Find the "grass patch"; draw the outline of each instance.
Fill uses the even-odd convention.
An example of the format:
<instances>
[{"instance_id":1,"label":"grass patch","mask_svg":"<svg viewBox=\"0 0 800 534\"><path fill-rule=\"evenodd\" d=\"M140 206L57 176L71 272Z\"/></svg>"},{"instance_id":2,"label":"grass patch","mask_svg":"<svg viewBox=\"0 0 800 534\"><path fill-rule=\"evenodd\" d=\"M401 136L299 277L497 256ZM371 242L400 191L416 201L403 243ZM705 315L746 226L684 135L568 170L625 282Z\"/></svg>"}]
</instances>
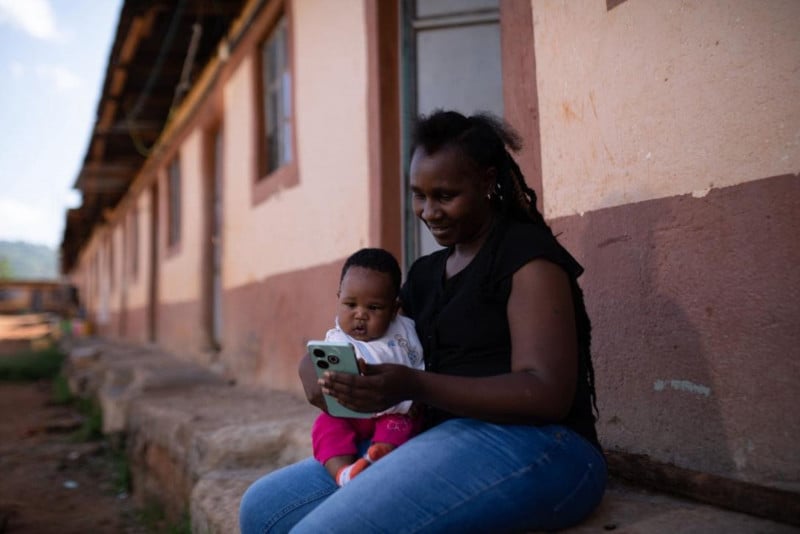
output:
<instances>
[{"instance_id":1,"label":"grass patch","mask_svg":"<svg viewBox=\"0 0 800 534\"><path fill-rule=\"evenodd\" d=\"M114 470L114 482L116 494L124 493L129 494L132 489L132 475L128 458L124 448L122 449L112 449L112 459Z\"/></svg>"},{"instance_id":2,"label":"grass patch","mask_svg":"<svg viewBox=\"0 0 800 534\"><path fill-rule=\"evenodd\" d=\"M184 513L177 521L171 523L167 520L163 505L155 501L151 501L145 507L138 510L136 515L138 522L144 526L148 532L170 534L191 534L191 521L188 513Z\"/></svg>"},{"instance_id":3,"label":"grass patch","mask_svg":"<svg viewBox=\"0 0 800 534\"><path fill-rule=\"evenodd\" d=\"M67 379L63 373L59 373L53 380L52 387L52 395L54 403L60 405L67 405L73 402L74 398L75 398L70 389Z\"/></svg>"},{"instance_id":4,"label":"grass patch","mask_svg":"<svg viewBox=\"0 0 800 534\"><path fill-rule=\"evenodd\" d=\"M99 403L94 399L81 398L76 397L73 402L78 411L84 416L84 420L81 426L72 436L73 441L78 442L82 442L93 441L103 439L102 426L102 410Z\"/></svg>"},{"instance_id":5,"label":"grass patch","mask_svg":"<svg viewBox=\"0 0 800 534\"><path fill-rule=\"evenodd\" d=\"M51 379L58 375L64 360L65 356L56 346L38 350L25 350L10 355L0 356L0 380L17 382L28 381L35 381L43 379Z\"/></svg>"},{"instance_id":6,"label":"grass patch","mask_svg":"<svg viewBox=\"0 0 800 534\"><path fill-rule=\"evenodd\" d=\"M191 526L191 522L190 518L188 514L184 514L180 520L176 523L169 525L167 532L170 534L192 534Z\"/></svg>"},{"instance_id":7,"label":"grass patch","mask_svg":"<svg viewBox=\"0 0 800 534\"><path fill-rule=\"evenodd\" d=\"M83 442L99 440L104 438L102 431L102 410L97 400L92 398L84 398L76 396L71 392L67 379L62 372L52 379L52 398L54 403L60 405L71 405L84 416L84 420L81 426L70 438L76 442Z\"/></svg>"}]
</instances>

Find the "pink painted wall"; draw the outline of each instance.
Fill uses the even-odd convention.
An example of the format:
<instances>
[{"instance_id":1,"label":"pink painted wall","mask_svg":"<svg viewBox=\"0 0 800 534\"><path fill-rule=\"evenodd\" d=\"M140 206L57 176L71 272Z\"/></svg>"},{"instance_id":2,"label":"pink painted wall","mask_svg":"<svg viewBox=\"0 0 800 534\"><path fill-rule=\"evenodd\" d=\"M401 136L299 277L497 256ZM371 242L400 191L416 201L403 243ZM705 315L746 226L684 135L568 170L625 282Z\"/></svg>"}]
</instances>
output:
<instances>
[{"instance_id":1,"label":"pink painted wall","mask_svg":"<svg viewBox=\"0 0 800 534\"><path fill-rule=\"evenodd\" d=\"M587 269L582 281L594 327L594 350L601 415L599 430L605 447L646 454L658 461L768 485L796 488L800 482L800 424L784 415L795 411L800 374L795 357L800 340L800 281L792 267L800 258L796 229L800 224L800 136L800 77L788 74L800 70L800 3L790 2L628 0L609 10L604 0L576 3L544 0L532 2L541 135L543 205L561 237Z\"/></svg>"}]
</instances>

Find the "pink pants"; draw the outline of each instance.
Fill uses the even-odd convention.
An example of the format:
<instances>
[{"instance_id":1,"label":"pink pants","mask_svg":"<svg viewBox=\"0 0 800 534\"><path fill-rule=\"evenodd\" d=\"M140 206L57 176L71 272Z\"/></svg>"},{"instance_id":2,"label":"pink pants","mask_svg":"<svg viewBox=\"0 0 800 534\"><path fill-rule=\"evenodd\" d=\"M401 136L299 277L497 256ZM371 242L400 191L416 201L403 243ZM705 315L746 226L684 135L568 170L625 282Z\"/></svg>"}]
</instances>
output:
<instances>
[{"instance_id":1,"label":"pink pants","mask_svg":"<svg viewBox=\"0 0 800 534\"><path fill-rule=\"evenodd\" d=\"M407 441L421 430L421 418L413 418L406 414L388 414L373 418L362 419L356 418L337 418L322 412L317 418L312 428L312 443L314 456L319 462L324 464L330 457L358 454L358 443L368 439L372 442L388 443L397 446Z\"/></svg>"}]
</instances>

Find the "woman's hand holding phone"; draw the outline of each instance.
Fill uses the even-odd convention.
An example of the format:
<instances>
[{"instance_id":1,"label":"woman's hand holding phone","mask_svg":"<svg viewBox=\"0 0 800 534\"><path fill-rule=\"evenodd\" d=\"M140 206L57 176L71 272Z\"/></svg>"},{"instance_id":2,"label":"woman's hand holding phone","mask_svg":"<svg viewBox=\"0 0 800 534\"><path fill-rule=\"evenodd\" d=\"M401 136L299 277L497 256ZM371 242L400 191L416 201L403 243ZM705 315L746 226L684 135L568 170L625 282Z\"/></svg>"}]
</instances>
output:
<instances>
[{"instance_id":1,"label":"woman's hand holding phone","mask_svg":"<svg viewBox=\"0 0 800 534\"><path fill-rule=\"evenodd\" d=\"M322 378L320 384L327 395L335 397L340 404L354 410L361 412L378 413L406 400L417 400L414 392L419 388L421 372L399 364L368 364L359 360L360 375L341 373L333 373Z\"/></svg>"}]
</instances>

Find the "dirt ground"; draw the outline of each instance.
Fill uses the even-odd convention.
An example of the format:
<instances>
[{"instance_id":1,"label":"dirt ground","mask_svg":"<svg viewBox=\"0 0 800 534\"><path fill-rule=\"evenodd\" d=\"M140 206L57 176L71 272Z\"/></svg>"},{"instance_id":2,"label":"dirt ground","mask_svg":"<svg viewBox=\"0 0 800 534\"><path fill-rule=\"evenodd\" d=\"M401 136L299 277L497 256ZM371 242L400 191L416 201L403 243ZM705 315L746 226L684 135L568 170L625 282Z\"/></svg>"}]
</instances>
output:
<instances>
[{"instance_id":1,"label":"dirt ground","mask_svg":"<svg viewBox=\"0 0 800 534\"><path fill-rule=\"evenodd\" d=\"M27 533L41 534L54 533L113 533L136 534L148 532L128 495L118 489L118 469L109 446L103 441L77 443L71 436L81 415L73 408L53 405L50 381L21 384L0 382L0 503L0 534Z\"/></svg>"}]
</instances>

